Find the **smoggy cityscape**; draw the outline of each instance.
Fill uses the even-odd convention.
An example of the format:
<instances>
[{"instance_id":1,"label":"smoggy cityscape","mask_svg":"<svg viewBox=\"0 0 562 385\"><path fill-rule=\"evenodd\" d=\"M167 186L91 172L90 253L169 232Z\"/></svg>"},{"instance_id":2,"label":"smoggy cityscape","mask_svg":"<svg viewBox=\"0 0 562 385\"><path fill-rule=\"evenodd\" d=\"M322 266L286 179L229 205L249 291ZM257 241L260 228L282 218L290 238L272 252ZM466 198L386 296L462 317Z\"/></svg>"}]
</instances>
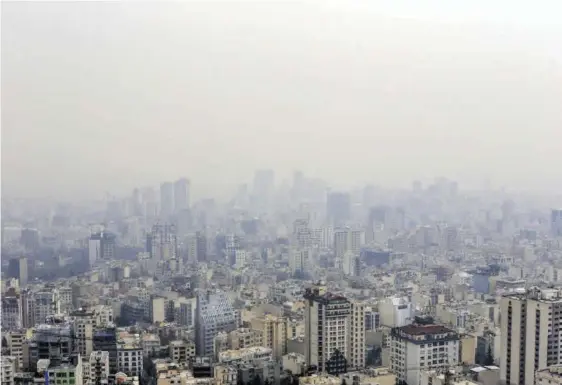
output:
<instances>
[{"instance_id":1,"label":"smoggy cityscape","mask_svg":"<svg viewBox=\"0 0 562 385\"><path fill-rule=\"evenodd\" d=\"M562 385L562 142L562 43L545 13L537 23L530 9L516 15L514 1L499 13L481 6L485 20L420 0L410 14L367 2L315 2L243 5L233 2L123 3L3 3L2 35L1 370L1 385ZM513 24L501 24L505 10Z\"/></svg>"}]
</instances>

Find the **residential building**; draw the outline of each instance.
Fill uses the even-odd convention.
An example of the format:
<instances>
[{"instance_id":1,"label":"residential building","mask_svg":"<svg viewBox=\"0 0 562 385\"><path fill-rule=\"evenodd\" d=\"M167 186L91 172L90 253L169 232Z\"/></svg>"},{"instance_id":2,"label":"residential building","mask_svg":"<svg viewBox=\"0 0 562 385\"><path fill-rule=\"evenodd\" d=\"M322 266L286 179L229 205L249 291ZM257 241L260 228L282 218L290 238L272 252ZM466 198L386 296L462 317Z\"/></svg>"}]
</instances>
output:
<instances>
[{"instance_id":1,"label":"residential building","mask_svg":"<svg viewBox=\"0 0 562 385\"><path fill-rule=\"evenodd\" d=\"M327 292L325 288L319 286L306 289L304 296L306 301L305 316L305 359L308 367L315 367L319 373L335 375L347 372L351 354L351 303L344 297Z\"/></svg>"},{"instance_id":2,"label":"residential building","mask_svg":"<svg viewBox=\"0 0 562 385\"><path fill-rule=\"evenodd\" d=\"M539 370L535 373L535 385L562 385L562 366L558 365L554 365L556 366L551 366L545 369Z\"/></svg>"},{"instance_id":3,"label":"residential building","mask_svg":"<svg viewBox=\"0 0 562 385\"><path fill-rule=\"evenodd\" d=\"M152 228L151 232L147 235L147 250L150 254L150 258L154 261L165 261L177 258L177 239L175 230L175 226L168 224L155 224Z\"/></svg>"},{"instance_id":4,"label":"residential building","mask_svg":"<svg viewBox=\"0 0 562 385\"><path fill-rule=\"evenodd\" d=\"M182 340L174 340L169 343L169 355L173 361L179 364L186 364L192 362L195 357L196 349L194 341Z\"/></svg>"},{"instance_id":5,"label":"residential building","mask_svg":"<svg viewBox=\"0 0 562 385\"><path fill-rule=\"evenodd\" d=\"M558 339L559 331L562 325L562 292L558 289L544 289L532 288L524 292L508 294L501 298L500 303L501 320L500 327L501 334L500 341L500 379L509 385L514 384L535 385L535 372L545 369L551 366L562 364L562 352L558 348L559 344Z\"/></svg>"},{"instance_id":6,"label":"residential building","mask_svg":"<svg viewBox=\"0 0 562 385\"><path fill-rule=\"evenodd\" d=\"M286 318L274 316L270 314L265 314L264 316L251 319L251 328L260 331L262 335L262 345L271 349L273 356L276 360L281 360L283 355L287 353L287 335Z\"/></svg>"},{"instance_id":7,"label":"residential building","mask_svg":"<svg viewBox=\"0 0 562 385\"><path fill-rule=\"evenodd\" d=\"M88 385L108 385L110 378L110 374L109 353L106 351L93 351L89 356L89 375L88 377L89 381Z\"/></svg>"},{"instance_id":8,"label":"residential building","mask_svg":"<svg viewBox=\"0 0 562 385\"><path fill-rule=\"evenodd\" d=\"M238 327L238 316L232 305L230 300L224 292L208 292L197 294L195 334L196 338L196 348L198 356L213 356L213 343L216 336L220 331L229 332Z\"/></svg>"},{"instance_id":9,"label":"residential building","mask_svg":"<svg viewBox=\"0 0 562 385\"><path fill-rule=\"evenodd\" d=\"M420 371L437 368L449 368L458 364L460 351L460 336L454 331L442 325L428 324L413 324L405 326L396 327L391 330L391 348L390 352L391 368L396 375L399 381L404 381L409 385L420 385Z\"/></svg>"}]
</instances>

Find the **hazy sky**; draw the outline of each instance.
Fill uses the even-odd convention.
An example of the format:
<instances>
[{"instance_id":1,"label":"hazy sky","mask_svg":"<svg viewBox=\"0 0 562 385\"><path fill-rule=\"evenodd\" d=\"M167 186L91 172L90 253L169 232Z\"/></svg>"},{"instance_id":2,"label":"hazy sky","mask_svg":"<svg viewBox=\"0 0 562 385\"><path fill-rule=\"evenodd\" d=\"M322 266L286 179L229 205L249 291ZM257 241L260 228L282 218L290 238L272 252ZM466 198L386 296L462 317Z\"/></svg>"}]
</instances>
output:
<instances>
[{"instance_id":1,"label":"hazy sky","mask_svg":"<svg viewBox=\"0 0 562 385\"><path fill-rule=\"evenodd\" d=\"M458 179L463 186L480 186L485 178L515 189L562 190L562 30L560 1L437 1L247 1L156 3L121 2L2 3L2 193L29 196L50 194L62 197L102 196L105 191L124 192L136 187L182 176L190 177L197 193L251 179L254 168L268 167L288 176L293 168L343 184L371 181L392 186L408 185L412 179L443 175Z\"/></svg>"}]
</instances>

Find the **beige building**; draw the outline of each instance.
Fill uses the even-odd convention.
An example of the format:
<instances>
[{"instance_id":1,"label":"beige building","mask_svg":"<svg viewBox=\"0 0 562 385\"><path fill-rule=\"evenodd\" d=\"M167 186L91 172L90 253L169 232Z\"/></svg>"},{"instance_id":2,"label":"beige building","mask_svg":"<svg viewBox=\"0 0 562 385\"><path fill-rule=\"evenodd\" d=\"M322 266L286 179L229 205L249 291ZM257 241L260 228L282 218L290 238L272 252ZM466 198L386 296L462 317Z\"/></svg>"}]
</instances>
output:
<instances>
[{"instance_id":1,"label":"beige building","mask_svg":"<svg viewBox=\"0 0 562 385\"><path fill-rule=\"evenodd\" d=\"M283 355L287 353L287 331L285 318L266 314L266 315L252 319L251 324L252 329L259 330L262 334L262 346L270 348L272 350L273 358L277 360L281 360Z\"/></svg>"},{"instance_id":2,"label":"beige building","mask_svg":"<svg viewBox=\"0 0 562 385\"><path fill-rule=\"evenodd\" d=\"M535 377L535 385L562 385L562 365L556 365L556 366L552 366L546 369L540 370L536 372Z\"/></svg>"},{"instance_id":3,"label":"beige building","mask_svg":"<svg viewBox=\"0 0 562 385\"><path fill-rule=\"evenodd\" d=\"M353 303L344 297L327 292L324 287L317 286L306 290L304 296L307 301L307 306L305 310L305 358L307 366L315 366L319 373L333 374L334 375L343 373L352 368L363 368L365 364L365 308L363 304Z\"/></svg>"},{"instance_id":4,"label":"beige building","mask_svg":"<svg viewBox=\"0 0 562 385\"><path fill-rule=\"evenodd\" d=\"M227 334L227 341L229 349L239 349L243 348L259 346L263 346L263 330L252 329L248 328L239 328Z\"/></svg>"},{"instance_id":5,"label":"beige building","mask_svg":"<svg viewBox=\"0 0 562 385\"><path fill-rule=\"evenodd\" d=\"M302 385L341 385L341 380L339 377L325 374L319 375L313 375L299 378L299 384Z\"/></svg>"},{"instance_id":6,"label":"beige building","mask_svg":"<svg viewBox=\"0 0 562 385\"><path fill-rule=\"evenodd\" d=\"M169 354L173 361L179 364L185 364L192 361L195 356L195 343L192 341L180 340L176 340L169 343Z\"/></svg>"},{"instance_id":7,"label":"beige building","mask_svg":"<svg viewBox=\"0 0 562 385\"><path fill-rule=\"evenodd\" d=\"M464 334L466 335L461 335L460 342L460 363L474 365L476 360L477 337L469 334Z\"/></svg>"},{"instance_id":8,"label":"beige building","mask_svg":"<svg viewBox=\"0 0 562 385\"><path fill-rule=\"evenodd\" d=\"M26 338L25 331L21 331L11 331L4 334L5 337L8 344L9 356L12 356L16 358L16 370L24 370L23 353L23 343Z\"/></svg>"},{"instance_id":9,"label":"beige building","mask_svg":"<svg viewBox=\"0 0 562 385\"><path fill-rule=\"evenodd\" d=\"M14 385L14 376L16 372L17 358L12 356L1 356L1 379L0 383L4 385Z\"/></svg>"},{"instance_id":10,"label":"beige building","mask_svg":"<svg viewBox=\"0 0 562 385\"><path fill-rule=\"evenodd\" d=\"M350 337L350 358L348 361L348 368L356 369L365 368L365 353L366 349L365 342L366 338L365 333L365 304L353 301L355 302L351 302Z\"/></svg>"},{"instance_id":11,"label":"beige building","mask_svg":"<svg viewBox=\"0 0 562 385\"><path fill-rule=\"evenodd\" d=\"M388 368L384 367L380 367L378 368L371 368L355 372L349 372L341 376L342 380L346 379L345 380L347 384L374 385L396 385L396 377Z\"/></svg>"},{"instance_id":12,"label":"beige building","mask_svg":"<svg viewBox=\"0 0 562 385\"><path fill-rule=\"evenodd\" d=\"M232 366L228 365L215 365L214 372L214 379L217 385L236 385L238 382L238 372L236 368Z\"/></svg>"},{"instance_id":13,"label":"beige building","mask_svg":"<svg viewBox=\"0 0 562 385\"><path fill-rule=\"evenodd\" d=\"M540 371L554 365L562 364L562 355L558 347L558 340L559 328L562 323L562 291L554 289L544 289L532 288L527 291L502 297L500 302L501 320L501 335L500 380L509 385L535 385L535 372Z\"/></svg>"},{"instance_id":14,"label":"beige building","mask_svg":"<svg viewBox=\"0 0 562 385\"><path fill-rule=\"evenodd\" d=\"M182 370L177 366L173 364L168 364L164 366L160 365L157 369L158 376L157 380L156 385L187 385L189 377L192 377L191 373L186 370Z\"/></svg>"}]
</instances>

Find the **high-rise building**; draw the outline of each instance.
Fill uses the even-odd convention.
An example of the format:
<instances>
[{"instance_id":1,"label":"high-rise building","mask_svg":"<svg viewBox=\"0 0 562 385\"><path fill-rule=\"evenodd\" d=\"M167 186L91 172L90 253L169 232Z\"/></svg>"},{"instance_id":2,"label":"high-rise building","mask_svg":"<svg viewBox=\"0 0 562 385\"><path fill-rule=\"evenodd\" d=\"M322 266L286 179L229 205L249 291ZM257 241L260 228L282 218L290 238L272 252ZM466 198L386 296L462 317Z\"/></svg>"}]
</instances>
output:
<instances>
[{"instance_id":1,"label":"high-rise building","mask_svg":"<svg viewBox=\"0 0 562 385\"><path fill-rule=\"evenodd\" d=\"M17 361L16 357L11 356L3 355L0 360L1 366L0 382L4 385L14 385L15 383L14 378L16 373L17 367Z\"/></svg>"},{"instance_id":2,"label":"high-rise building","mask_svg":"<svg viewBox=\"0 0 562 385\"><path fill-rule=\"evenodd\" d=\"M352 303L344 297L327 292L324 287L317 286L306 289L304 296L306 301L305 316L305 357L306 365L311 369L315 369L320 373L327 373L333 375L338 375L344 373L349 369L363 367L365 363L365 314L363 305Z\"/></svg>"},{"instance_id":3,"label":"high-rise building","mask_svg":"<svg viewBox=\"0 0 562 385\"><path fill-rule=\"evenodd\" d=\"M60 322L56 323L37 325L35 334L30 344L30 356L33 357L32 367L36 366L37 362L36 360L49 359L51 364L55 366L71 362L71 357L74 353L74 342L72 326L69 322Z\"/></svg>"},{"instance_id":4,"label":"high-rise building","mask_svg":"<svg viewBox=\"0 0 562 385\"><path fill-rule=\"evenodd\" d=\"M94 351L104 351L108 352L109 356L109 369L111 376L117 372L117 362L118 358L117 351L117 329L113 326L108 326L103 328L99 328L94 332L93 341L93 347Z\"/></svg>"},{"instance_id":5,"label":"high-rise building","mask_svg":"<svg viewBox=\"0 0 562 385\"><path fill-rule=\"evenodd\" d=\"M198 356L213 356L213 342L218 333L223 332L230 332L238 327L238 317L228 296L223 292L206 292L197 294L196 314L195 319L195 329L196 351Z\"/></svg>"},{"instance_id":6,"label":"high-rise building","mask_svg":"<svg viewBox=\"0 0 562 385\"><path fill-rule=\"evenodd\" d=\"M169 219L174 213L174 184L170 182L163 182L160 187L160 217L165 221Z\"/></svg>"},{"instance_id":7,"label":"high-rise building","mask_svg":"<svg viewBox=\"0 0 562 385\"><path fill-rule=\"evenodd\" d=\"M500 380L507 385L531 385L535 384L535 373L550 366L562 364L562 353L559 342L559 332L562 321L562 292L558 289L543 289L533 288L524 293L508 294L500 299L500 312L501 316L500 327L501 335L500 340L501 350L500 367Z\"/></svg>"},{"instance_id":8,"label":"high-rise building","mask_svg":"<svg viewBox=\"0 0 562 385\"><path fill-rule=\"evenodd\" d=\"M553 237L562 237L562 209L553 209L551 212L551 232Z\"/></svg>"},{"instance_id":9,"label":"high-rise building","mask_svg":"<svg viewBox=\"0 0 562 385\"><path fill-rule=\"evenodd\" d=\"M106 351L92 351L89 356L89 375L88 373L89 384L96 384L107 385L109 382L110 371L109 358L109 353Z\"/></svg>"},{"instance_id":10,"label":"high-rise building","mask_svg":"<svg viewBox=\"0 0 562 385\"><path fill-rule=\"evenodd\" d=\"M344 255L342 259L342 269L344 274L351 276L360 276L360 254L357 254L350 251L347 251Z\"/></svg>"},{"instance_id":11,"label":"high-rise building","mask_svg":"<svg viewBox=\"0 0 562 385\"><path fill-rule=\"evenodd\" d=\"M96 316L94 311L82 310L83 309L70 313L73 320L73 328L76 339L75 340L78 351L82 357L89 357L93 350L93 335L94 325L96 322Z\"/></svg>"},{"instance_id":12,"label":"high-rise building","mask_svg":"<svg viewBox=\"0 0 562 385\"><path fill-rule=\"evenodd\" d=\"M19 286L23 288L27 285L28 281L28 263L26 257L21 257L15 258L10 259L9 264L9 272L11 277L17 278L19 282Z\"/></svg>"},{"instance_id":13,"label":"high-rise building","mask_svg":"<svg viewBox=\"0 0 562 385\"><path fill-rule=\"evenodd\" d=\"M111 260L115 259L116 255L116 236L109 232L99 232L91 235L88 244L88 258L90 266L92 266L99 260Z\"/></svg>"},{"instance_id":14,"label":"high-rise building","mask_svg":"<svg viewBox=\"0 0 562 385\"><path fill-rule=\"evenodd\" d=\"M289 266L290 270L293 275L307 272L309 267L313 260L311 248L291 248L289 256Z\"/></svg>"},{"instance_id":15,"label":"high-rise building","mask_svg":"<svg viewBox=\"0 0 562 385\"><path fill-rule=\"evenodd\" d=\"M46 322L48 318L60 313L60 300L57 292L52 290L50 291L45 291L37 292L33 293L32 298L32 306L33 318L35 325L42 324Z\"/></svg>"},{"instance_id":16,"label":"high-rise building","mask_svg":"<svg viewBox=\"0 0 562 385\"><path fill-rule=\"evenodd\" d=\"M3 294L1 299L2 313L2 331L13 330L17 330L22 328L23 324L22 305L19 293L16 292L15 289L12 288Z\"/></svg>"},{"instance_id":17,"label":"high-rise building","mask_svg":"<svg viewBox=\"0 0 562 385\"><path fill-rule=\"evenodd\" d=\"M361 252L361 248L365 242L364 232L362 230L347 228L341 228L335 230L334 235L334 246L335 258L342 259L346 253L350 252L355 255L359 256Z\"/></svg>"},{"instance_id":18,"label":"high-rise building","mask_svg":"<svg viewBox=\"0 0 562 385\"><path fill-rule=\"evenodd\" d=\"M152 227L151 233L147 235L147 252L149 253L152 260L159 261L168 260L177 258L177 239L175 231L175 226L167 224L157 224Z\"/></svg>"},{"instance_id":19,"label":"high-rise building","mask_svg":"<svg viewBox=\"0 0 562 385\"><path fill-rule=\"evenodd\" d=\"M347 222L351 219L351 198L349 193L339 192L329 192L327 198L327 202L326 211L328 223L336 227L341 226L345 226Z\"/></svg>"},{"instance_id":20,"label":"high-rise building","mask_svg":"<svg viewBox=\"0 0 562 385\"><path fill-rule=\"evenodd\" d=\"M256 206L260 209L266 209L269 204L274 191L275 185L275 175L273 170L265 169L260 170L256 170L254 175L253 188L253 196Z\"/></svg>"},{"instance_id":21,"label":"high-rise building","mask_svg":"<svg viewBox=\"0 0 562 385\"><path fill-rule=\"evenodd\" d=\"M456 332L442 325L428 324L413 324L391 329L391 355L390 360L391 364L391 368L396 375L398 381L413 385L420 385L421 373L424 370L439 369L448 369L456 366L459 362L460 338Z\"/></svg>"},{"instance_id":22,"label":"high-rise building","mask_svg":"<svg viewBox=\"0 0 562 385\"><path fill-rule=\"evenodd\" d=\"M186 178L181 178L174 183L174 206L175 212L182 210L186 210L190 208L190 181Z\"/></svg>"},{"instance_id":23,"label":"high-rise building","mask_svg":"<svg viewBox=\"0 0 562 385\"><path fill-rule=\"evenodd\" d=\"M252 329L260 331L262 336L262 346L272 349L272 357L277 360L281 360L283 355L287 354L287 335L286 318L274 316L270 314L267 314L262 317L257 317L251 320Z\"/></svg>"}]
</instances>

